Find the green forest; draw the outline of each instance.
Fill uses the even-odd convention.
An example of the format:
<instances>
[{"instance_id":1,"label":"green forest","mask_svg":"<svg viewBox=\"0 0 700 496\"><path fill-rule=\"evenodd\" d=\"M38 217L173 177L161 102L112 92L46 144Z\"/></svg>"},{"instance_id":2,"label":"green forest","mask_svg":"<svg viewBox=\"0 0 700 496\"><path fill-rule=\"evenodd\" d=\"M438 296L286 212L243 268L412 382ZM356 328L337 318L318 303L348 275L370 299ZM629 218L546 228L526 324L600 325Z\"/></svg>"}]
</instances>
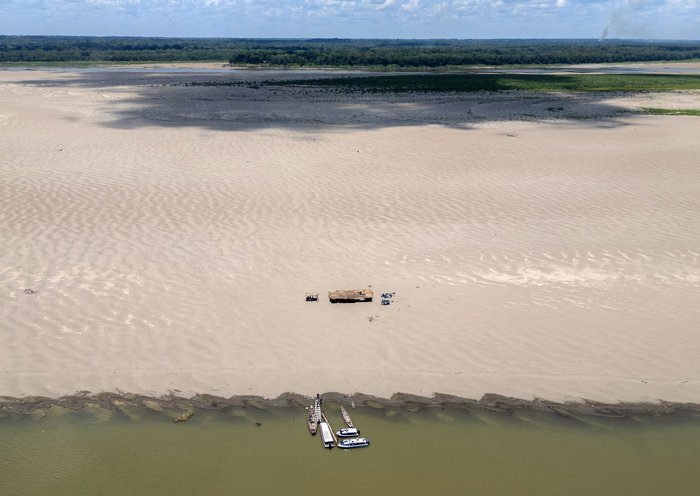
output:
<instances>
[{"instance_id":1,"label":"green forest","mask_svg":"<svg viewBox=\"0 0 700 496\"><path fill-rule=\"evenodd\" d=\"M356 91L374 93L503 91L522 90L526 91L557 92L652 91L700 90L700 76L696 75L624 74L625 75L591 74L563 75L559 74L546 75L534 74L408 74L401 75L326 78L282 81L274 84L307 87L321 87L342 92L352 92Z\"/></svg>"},{"instance_id":2,"label":"green forest","mask_svg":"<svg viewBox=\"0 0 700 496\"><path fill-rule=\"evenodd\" d=\"M386 40L324 39L248 39L192 38L95 37L47 36L0 36L0 63L102 63L201 61L227 61L234 65L279 66L410 68L438 68L471 65L495 65L596 63L700 59L700 42L605 40Z\"/></svg>"}]
</instances>

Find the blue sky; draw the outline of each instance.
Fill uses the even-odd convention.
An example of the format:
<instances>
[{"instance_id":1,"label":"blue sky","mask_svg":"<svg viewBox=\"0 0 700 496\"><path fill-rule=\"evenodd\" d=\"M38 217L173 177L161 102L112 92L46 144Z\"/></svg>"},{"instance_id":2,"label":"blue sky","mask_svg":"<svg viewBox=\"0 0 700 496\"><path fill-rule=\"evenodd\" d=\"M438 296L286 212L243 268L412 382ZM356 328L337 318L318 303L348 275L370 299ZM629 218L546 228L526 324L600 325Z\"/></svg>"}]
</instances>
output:
<instances>
[{"instance_id":1,"label":"blue sky","mask_svg":"<svg viewBox=\"0 0 700 496\"><path fill-rule=\"evenodd\" d=\"M700 0L354 0L0 0L0 34L107 35L220 37L338 37L361 38L598 38L604 34L615 38L700 39Z\"/></svg>"}]
</instances>

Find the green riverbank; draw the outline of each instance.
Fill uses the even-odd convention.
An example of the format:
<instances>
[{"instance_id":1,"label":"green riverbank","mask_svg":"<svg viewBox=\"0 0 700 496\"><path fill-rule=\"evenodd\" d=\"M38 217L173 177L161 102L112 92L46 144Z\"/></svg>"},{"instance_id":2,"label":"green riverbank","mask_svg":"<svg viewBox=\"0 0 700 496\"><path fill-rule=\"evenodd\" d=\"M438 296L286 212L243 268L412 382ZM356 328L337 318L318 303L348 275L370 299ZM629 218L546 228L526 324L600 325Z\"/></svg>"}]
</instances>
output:
<instances>
[{"instance_id":1,"label":"green riverbank","mask_svg":"<svg viewBox=\"0 0 700 496\"><path fill-rule=\"evenodd\" d=\"M359 76L283 81L275 83L280 85L311 86L347 92L356 91L376 93L505 91L560 92L656 92L700 89L700 75L662 74L506 74L467 73L463 74L425 74L415 75Z\"/></svg>"},{"instance_id":2,"label":"green riverbank","mask_svg":"<svg viewBox=\"0 0 700 496\"><path fill-rule=\"evenodd\" d=\"M305 424L306 411L300 408L267 408L237 407L198 413L185 423L174 423L162 414L146 409L133 409L128 416L116 409L86 408L74 411L53 407L38 415L6 415L0 419L0 495L158 495L309 494L320 491L340 496L354 494L535 495L692 494L700 485L696 464L700 456L700 420L696 414L618 419L592 417L583 419L564 418L528 411L504 414L453 408L431 408L415 413L402 409L375 410L370 408L349 410L356 423L373 444L368 448L349 451L322 449L319 437L310 436ZM342 425L337 405L329 404L325 411L336 429Z\"/></svg>"}]
</instances>

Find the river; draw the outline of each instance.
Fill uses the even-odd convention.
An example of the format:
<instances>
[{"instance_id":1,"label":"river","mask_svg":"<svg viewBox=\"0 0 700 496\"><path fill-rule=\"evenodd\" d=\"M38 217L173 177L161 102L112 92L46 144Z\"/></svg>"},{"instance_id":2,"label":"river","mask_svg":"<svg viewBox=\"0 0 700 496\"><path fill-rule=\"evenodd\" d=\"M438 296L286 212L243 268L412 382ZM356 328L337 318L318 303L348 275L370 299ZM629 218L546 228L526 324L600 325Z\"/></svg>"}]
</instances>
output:
<instances>
[{"instance_id":1,"label":"river","mask_svg":"<svg viewBox=\"0 0 700 496\"><path fill-rule=\"evenodd\" d=\"M331 493L335 496L364 494L521 495L579 495L632 494L636 495L691 494L700 486L700 473L696 470L700 452L700 422L697 418L649 417L634 419L587 418L575 420L526 412L507 414L472 410L435 408L416 413L405 410L375 410L368 408L350 410L356 425L371 442L371 447L348 451L323 449L319 436L311 437L306 428L304 409L229 408L223 411L201 412L185 423L174 423L161 414L142 408L128 417L118 411L98 409L71 411L55 407L35 415L6 415L0 419L0 494L8 496L144 495L295 494ZM326 411L336 430L342 425L339 410L332 405Z\"/></svg>"}]
</instances>

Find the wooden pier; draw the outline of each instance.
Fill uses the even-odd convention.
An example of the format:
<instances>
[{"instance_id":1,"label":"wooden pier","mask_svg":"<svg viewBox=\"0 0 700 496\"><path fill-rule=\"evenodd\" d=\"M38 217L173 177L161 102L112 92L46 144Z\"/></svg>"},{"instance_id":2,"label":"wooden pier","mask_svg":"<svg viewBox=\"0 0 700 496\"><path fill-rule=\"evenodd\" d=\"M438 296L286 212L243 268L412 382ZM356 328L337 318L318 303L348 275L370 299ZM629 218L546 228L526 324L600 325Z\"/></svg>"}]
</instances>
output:
<instances>
[{"instance_id":1,"label":"wooden pier","mask_svg":"<svg viewBox=\"0 0 700 496\"><path fill-rule=\"evenodd\" d=\"M331 303L344 303L367 302L371 302L373 298L373 291L369 289L364 289L360 290L329 290L329 299Z\"/></svg>"}]
</instances>

